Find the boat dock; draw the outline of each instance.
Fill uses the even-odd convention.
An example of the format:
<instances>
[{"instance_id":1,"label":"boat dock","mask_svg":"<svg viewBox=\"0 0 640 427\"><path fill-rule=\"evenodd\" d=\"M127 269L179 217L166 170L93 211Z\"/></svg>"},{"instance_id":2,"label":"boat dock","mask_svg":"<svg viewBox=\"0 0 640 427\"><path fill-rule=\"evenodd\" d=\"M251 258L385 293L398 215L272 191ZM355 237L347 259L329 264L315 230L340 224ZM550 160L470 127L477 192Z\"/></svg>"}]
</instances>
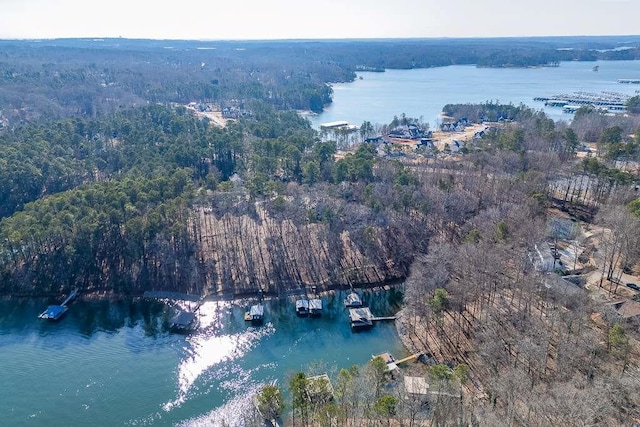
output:
<instances>
[{"instance_id":1,"label":"boat dock","mask_svg":"<svg viewBox=\"0 0 640 427\"><path fill-rule=\"evenodd\" d=\"M323 307L322 302L322 300L318 298L314 298L314 299L309 300L309 311L311 316L313 317L317 316L321 316Z\"/></svg>"},{"instance_id":2,"label":"boat dock","mask_svg":"<svg viewBox=\"0 0 640 427\"><path fill-rule=\"evenodd\" d=\"M317 286L313 284L312 290L314 297L309 300L309 312L312 317L318 317L322 315L323 305L322 301L318 295Z\"/></svg>"},{"instance_id":3,"label":"boat dock","mask_svg":"<svg viewBox=\"0 0 640 427\"><path fill-rule=\"evenodd\" d=\"M392 373L398 369L397 363L398 363L390 353L386 352L378 355L374 355L371 359L380 358L384 361L386 365L387 371Z\"/></svg>"},{"instance_id":4,"label":"boat dock","mask_svg":"<svg viewBox=\"0 0 640 427\"><path fill-rule=\"evenodd\" d=\"M59 305L49 305L46 310L41 313L38 317L42 319L51 320L59 320L68 310L67 304L77 297L78 293L78 289L73 289L67 298Z\"/></svg>"},{"instance_id":5,"label":"boat dock","mask_svg":"<svg viewBox=\"0 0 640 427\"><path fill-rule=\"evenodd\" d=\"M194 328L197 322L196 312L185 311L183 310L178 310L176 314L170 319L169 324L170 329L176 331L188 331Z\"/></svg>"},{"instance_id":6,"label":"boat dock","mask_svg":"<svg viewBox=\"0 0 640 427\"><path fill-rule=\"evenodd\" d=\"M349 309L349 314L350 322L352 329L357 330L361 330L371 328L373 325L373 316L369 308L365 307L361 307L359 308L353 308Z\"/></svg>"},{"instance_id":7,"label":"boat dock","mask_svg":"<svg viewBox=\"0 0 640 427\"><path fill-rule=\"evenodd\" d=\"M171 308L173 308L174 312L173 316L168 320L169 331L185 333L196 329L199 323L197 313L204 301L203 296L197 295L174 292L156 291L144 291L143 298L157 299L162 300ZM187 304L180 304L179 301L185 302ZM194 308L191 303L196 303Z\"/></svg>"},{"instance_id":8,"label":"boat dock","mask_svg":"<svg viewBox=\"0 0 640 427\"><path fill-rule=\"evenodd\" d=\"M299 316L306 316L309 314L310 306L309 300L305 298L301 299L296 300L296 314Z\"/></svg>"},{"instance_id":9,"label":"boat dock","mask_svg":"<svg viewBox=\"0 0 640 427\"><path fill-rule=\"evenodd\" d=\"M590 106L605 109L611 112L624 112L630 96L625 94L614 92L588 93L590 92L575 92L567 94L557 94L550 96L543 96L535 97L534 101L544 102L544 106L555 107L563 107L565 112L574 112L582 106Z\"/></svg>"},{"instance_id":10,"label":"boat dock","mask_svg":"<svg viewBox=\"0 0 640 427\"><path fill-rule=\"evenodd\" d=\"M244 319L246 321L250 321L253 325L258 326L263 324L264 320L264 306L263 304L264 292L261 288L258 291L258 303L254 304L245 312Z\"/></svg>"},{"instance_id":11,"label":"boat dock","mask_svg":"<svg viewBox=\"0 0 640 427\"><path fill-rule=\"evenodd\" d=\"M640 79L618 79L617 82L621 84L640 84Z\"/></svg>"},{"instance_id":12,"label":"boat dock","mask_svg":"<svg viewBox=\"0 0 640 427\"><path fill-rule=\"evenodd\" d=\"M373 326L373 322L380 321L389 321L397 319L395 316L374 316L371 311L368 307L361 307L357 308L349 308L349 316L352 329L365 329L369 328Z\"/></svg>"},{"instance_id":13,"label":"boat dock","mask_svg":"<svg viewBox=\"0 0 640 427\"><path fill-rule=\"evenodd\" d=\"M350 308L362 307L362 302L359 296L356 292L352 292L345 298L344 303L345 307Z\"/></svg>"},{"instance_id":14,"label":"boat dock","mask_svg":"<svg viewBox=\"0 0 640 427\"><path fill-rule=\"evenodd\" d=\"M257 303L259 304L252 305L249 310L245 315L245 320L250 321L254 325L262 325L264 318L264 305L261 303Z\"/></svg>"}]
</instances>

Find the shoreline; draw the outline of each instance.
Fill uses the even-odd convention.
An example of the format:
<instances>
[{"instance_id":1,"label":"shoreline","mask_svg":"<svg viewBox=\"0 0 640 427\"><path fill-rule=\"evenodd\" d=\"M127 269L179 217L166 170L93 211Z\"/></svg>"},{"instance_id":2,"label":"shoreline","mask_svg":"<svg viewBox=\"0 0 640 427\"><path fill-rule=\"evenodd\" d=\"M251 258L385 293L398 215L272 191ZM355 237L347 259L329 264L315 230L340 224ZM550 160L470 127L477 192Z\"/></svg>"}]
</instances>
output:
<instances>
[{"instance_id":1,"label":"shoreline","mask_svg":"<svg viewBox=\"0 0 640 427\"><path fill-rule=\"evenodd\" d=\"M90 301L107 301L114 302L126 300L141 299L162 299L164 298L145 297L144 292L173 294L178 295L188 296L197 300L210 301L224 301L228 302L239 301L256 296L258 291L233 293L227 292L205 295L187 294L182 292L172 291L145 291L141 293L131 294L120 294L109 291L87 291L79 288L79 293L76 299L80 299ZM56 292L30 293L7 295L1 295L0 299L4 300L19 299L60 298L68 295L72 287L68 291ZM404 282L406 277L400 277L379 282L368 284L360 284L353 286L353 289L368 290L387 290ZM303 288L294 288L280 294L267 292L263 293L265 299L283 299L298 295L311 294L311 286L306 286ZM347 290L351 288L348 284L333 284L331 285L317 286L317 293L320 295L327 295L333 292Z\"/></svg>"},{"instance_id":2,"label":"shoreline","mask_svg":"<svg viewBox=\"0 0 640 427\"><path fill-rule=\"evenodd\" d=\"M409 315L407 307L403 307L401 310L396 313L395 327L400 341L405 349L410 354L422 353L425 350L419 346L415 343L411 337L408 327L408 315Z\"/></svg>"}]
</instances>

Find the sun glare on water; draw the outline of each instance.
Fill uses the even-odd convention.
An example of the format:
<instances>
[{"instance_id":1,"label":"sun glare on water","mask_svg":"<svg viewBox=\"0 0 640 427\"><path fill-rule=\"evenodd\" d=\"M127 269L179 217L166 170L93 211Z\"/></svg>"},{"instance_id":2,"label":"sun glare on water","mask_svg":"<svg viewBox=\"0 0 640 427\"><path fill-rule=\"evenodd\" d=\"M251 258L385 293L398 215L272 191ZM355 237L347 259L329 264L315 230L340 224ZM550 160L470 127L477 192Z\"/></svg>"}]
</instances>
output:
<instances>
[{"instance_id":1,"label":"sun glare on water","mask_svg":"<svg viewBox=\"0 0 640 427\"><path fill-rule=\"evenodd\" d=\"M187 337L184 348L185 355L177 369L177 398L164 404L162 409L169 411L187 401L196 383L200 379L206 382L207 375L213 380L221 381L217 385L233 392L236 387L235 383L248 375L235 361L241 358L249 351L264 337L272 334L275 330L271 323L257 329L249 328L238 333L226 334L221 333L223 316L231 310L231 305L227 303L207 302L200 307L200 325L197 331ZM236 380L231 381L227 378L231 374Z\"/></svg>"}]
</instances>

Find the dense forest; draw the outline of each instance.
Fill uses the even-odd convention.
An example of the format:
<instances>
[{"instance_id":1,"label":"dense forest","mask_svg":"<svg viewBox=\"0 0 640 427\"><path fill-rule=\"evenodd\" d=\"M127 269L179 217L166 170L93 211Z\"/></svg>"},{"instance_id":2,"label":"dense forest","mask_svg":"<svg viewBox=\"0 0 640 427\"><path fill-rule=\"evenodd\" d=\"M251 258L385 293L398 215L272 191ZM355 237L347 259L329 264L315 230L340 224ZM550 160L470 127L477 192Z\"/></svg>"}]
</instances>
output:
<instances>
[{"instance_id":1,"label":"dense forest","mask_svg":"<svg viewBox=\"0 0 640 427\"><path fill-rule=\"evenodd\" d=\"M87 295L139 296L147 289L232 297L262 289L275 296L315 285L320 290L404 281L403 310L397 322L406 347L431 361L425 375L435 391L425 401L406 394L406 388L385 374L378 361L337 373L334 398L311 398L309 375L298 372L289 380L290 408L297 425L435 425L631 425L640 419L639 385L638 316L628 315L640 297L623 279L640 274L640 198L639 189L640 120L633 97L626 115L609 115L588 107L579 109L571 123L557 122L528 107L496 104L443 106L447 116L491 124L456 153L435 149L403 150L381 141L363 142L343 152L334 141L323 139L294 109L320 110L332 99L328 82L351 80L358 69L405 68L467 63L482 66L531 66L575 59L630 59L638 57L638 38L622 38L628 49L616 50L619 39L604 38L342 42L202 42L111 40L2 41L0 49L0 292L5 295L56 295L75 286ZM191 101L242 111L223 126L183 106ZM266 388L261 395L262 411L281 412L282 396L277 388ZM536 261L543 244L552 252L552 267L544 271Z\"/></svg>"},{"instance_id":2,"label":"dense forest","mask_svg":"<svg viewBox=\"0 0 640 427\"><path fill-rule=\"evenodd\" d=\"M405 276L414 247L423 245L424 234L416 222L410 230L402 228L402 218L408 219L411 206L422 208L419 194L414 191L415 181L400 163L380 167L381 178L374 176L375 150L365 146L337 161L335 142L320 142L308 123L293 112L279 112L267 105L254 104L252 117L220 129L180 108L153 106L138 108L95 119L75 118L52 123L29 125L2 135L2 196L3 288L6 293L38 293L54 291L66 286L79 286L84 290L137 293L150 289L167 289L188 292L240 292L262 286L273 292L307 284L340 285L347 283L377 283ZM243 235L259 237L252 245ZM303 235L310 240L302 243L298 236ZM404 199L394 200L398 190ZM383 209L392 200L391 211Z\"/></svg>"}]
</instances>

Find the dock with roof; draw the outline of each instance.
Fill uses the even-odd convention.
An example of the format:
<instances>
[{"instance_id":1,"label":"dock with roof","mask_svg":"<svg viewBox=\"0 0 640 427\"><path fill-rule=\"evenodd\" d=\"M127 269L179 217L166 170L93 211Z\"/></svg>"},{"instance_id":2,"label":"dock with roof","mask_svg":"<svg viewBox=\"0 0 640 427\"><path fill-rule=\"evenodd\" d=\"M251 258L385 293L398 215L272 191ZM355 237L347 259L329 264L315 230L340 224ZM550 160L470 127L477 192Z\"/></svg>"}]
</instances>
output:
<instances>
[{"instance_id":1,"label":"dock with roof","mask_svg":"<svg viewBox=\"0 0 640 427\"><path fill-rule=\"evenodd\" d=\"M77 297L78 293L78 289L73 289L69 296L59 305L49 305L46 310L41 313L38 317L42 319L51 320L59 320L68 310L67 304Z\"/></svg>"}]
</instances>

